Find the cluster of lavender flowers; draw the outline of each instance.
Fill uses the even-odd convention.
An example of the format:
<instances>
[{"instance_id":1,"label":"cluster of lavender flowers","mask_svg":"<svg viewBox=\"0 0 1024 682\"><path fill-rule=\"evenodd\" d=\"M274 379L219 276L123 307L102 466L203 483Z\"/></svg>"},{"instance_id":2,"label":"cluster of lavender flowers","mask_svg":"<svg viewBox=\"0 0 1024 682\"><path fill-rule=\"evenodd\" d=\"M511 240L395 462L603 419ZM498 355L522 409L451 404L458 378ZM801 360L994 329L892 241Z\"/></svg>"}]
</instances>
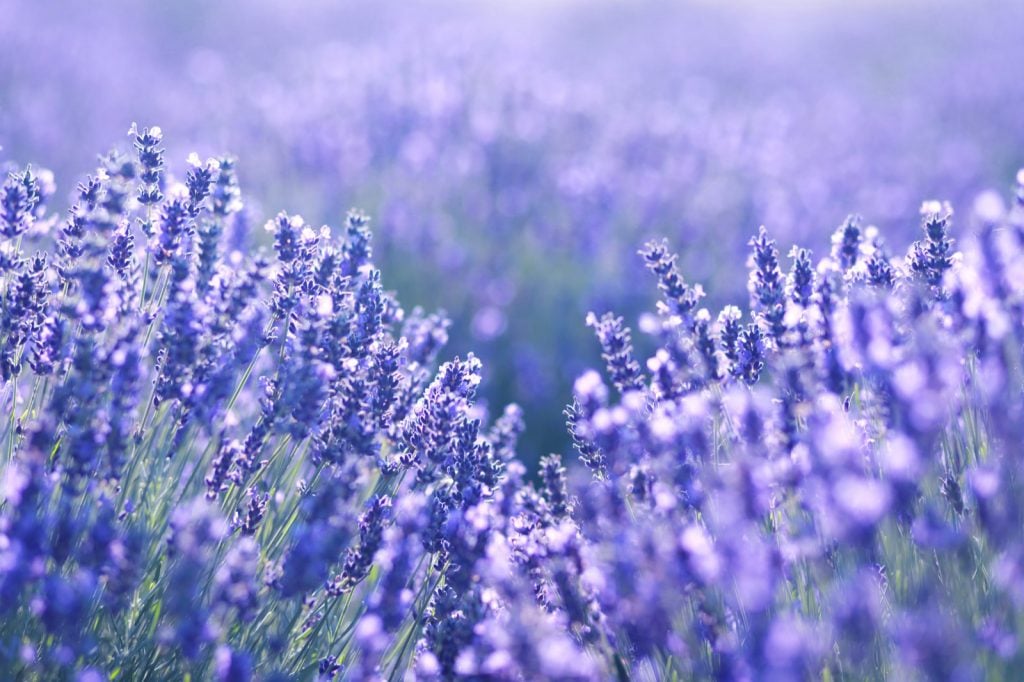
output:
<instances>
[{"instance_id":1,"label":"cluster of lavender flowers","mask_svg":"<svg viewBox=\"0 0 1024 682\"><path fill-rule=\"evenodd\" d=\"M576 552L567 582L553 566L546 580L571 629L625 675L646 679L1016 679L1024 667L1018 624L1024 610L1024 495L1019 476L1024 397L1024 278L1024 175L1009 208L995 193L982 195L971 216L973 234L956 250L951 206L933 201L923 203L920 236L902 257L889 250L876 229L851 216L833 234L831 253L816 261L808 249L792 248L788 266L765 227L750 241L749 308L727 307L716 315L701 306L702 288L685 281L664 242L650 242L641 253L662 294L656 313L641 319L642 330L654 335L659 348L645 364L635 357L630 330L615 315L591 316L607 365L606 379L592 370L579 377L567 416L576 447L589 472L568 489L556 466L542 469L546 486L560 491L551 506L571 510L540 545Z\"/></svg>"},{"instance_id":2,"label":"cluster of lavender flowers","mask_svg":"<svg viewBox=\"0 0 1024 682\"><path fill-rule=\"evenodd\" d=\"M567 468L558 454L542 458L534 481L515 456L523 412L512 405L491 421L475 400L483 367L472 354L436 365L449 334L444 316L400 308L374 264L368 216L352 210L338 232L282 212L265 224L273 247L253 248L233 159L189 156L180 180L167 168L162 129L131 127L131 152L112 150L78 186L66 216L54 213L55 178L37 167L10 168L0 190L0 481L0 673L6 679L292 679L661 679L1014 678L1024 665L1016 628L1024 608L1024 497L1016 451L1024 421L1024 170L1009 207L996 194L984 194L972 213L973 233L958 251L949 204L925 202L918 240L900 257L858 216L842 222L824 259L795 246L787 263L765 227L750 242L748 308L703 309L704 289L685 280L666 242L652 241L640 252L662 295L655 312L640 319L658 349L642 363L622 317L589 315L608 370L580 375L566 417L582 466Z\"/></svg>"},{"instance_id":3,"label":"cluster of lavender flowers","mask_svg":"<svg viewBox=\"0 0 1024 682\"><path fill-rule=\"evenodd\" d=\"M0 29L0 144L15 158L42 160L62 173L81 169L80 149L66 143L66 130L75 130L90 151L138 116L160 120L184 148L213 154L223 144L242 158L250 205L287 206L319 224L355 204L375 215L377 260L405 301L451 312L453 351L475 351L491 367L480 394L495 404L518 400L536 427L523 437L537 451L562 447L558 407L577 374L594 359L579 319L588 308L611 308L633 317L647 301L639 264L629 255L638 243L662 234L680 248L681 266L706 284L716 306L743 292L743 282L716 265L744 255L748 225L765 222L777 238L818 247L822 232L854 208L885 228L891 242L903 248L913 237L917 200L936 194L962 204L1016 168L1013 152L1024 144L1020 119L1024 83L1008 65L1024 59L1017 28L1024 20L1024 6L1014 0L988 0L983 7L946 0L792 6L788 3L567 3L535 3L533 14L434 1L401 11L369 3L313 2L299 15L275 1L183 2L172 5L100 3L70 8L35 2L13 2Z\"/></svg>"},{"instance_id":4,"label":"cluster of lavender flowers","mask_svg":"<svg viewBox=\"0 0 1024 682\"><path fill-rule=\"evenodd\" d=\"M448 336L444 317L400 308L373 263L367 215L352 211L338 232L282 212L267 223L274 251L251 251L234 159L190 157L180 180L169 171L161 129L131 127L132 152L111 151L75 190L73 205L64 217L47 209L55 190L52 174L33 167L9 170L0 191L0 333L3 421L0 432L0 677L7 679L392 679L414 669L423 680L449 676L479 627L509 611L477 567L519 507L524 468L513 459L522 413L511 406L489 427L474 400L482 365L473 355L434 366ZM539 606L514 613L544 621ZM487 645L504 652L512 644L499 639ZM512 576L501 584L519 589Z\"/></svg>"}]
</instances>

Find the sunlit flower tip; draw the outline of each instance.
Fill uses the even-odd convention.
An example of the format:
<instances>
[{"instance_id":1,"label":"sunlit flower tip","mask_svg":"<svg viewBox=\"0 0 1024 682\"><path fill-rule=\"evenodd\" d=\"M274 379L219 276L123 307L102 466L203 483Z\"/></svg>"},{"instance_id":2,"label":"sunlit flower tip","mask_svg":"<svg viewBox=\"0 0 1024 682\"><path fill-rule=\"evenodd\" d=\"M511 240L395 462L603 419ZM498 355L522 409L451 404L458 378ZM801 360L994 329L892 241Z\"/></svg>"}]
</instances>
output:
<instances>
[{"instance_id":1,"label":"sunlit flower tip","mask_svg":"<svg viewBox=\"0 0 1024 682\"><path fill-rule=\"evenodd\" d=\"M660 348L654 353L656 354L646 361L646 365L649 371L655 373L659 371L664 367L670 364L670 355L664 348Z\"/></svg>"},{"instance_id":2,"label":"sunlit flower tip","mask_svg":"<svg viewBox=\"0 0 1024 682\"><path fill-rule=\"evenodd\" d=\"M833 489L833 498L841 510L846 514L848 519L861 526L869 526L878 522L888 511L892 495L890 487L882 481L851 475L842 477L835 485Z\"/></svg>"},{"instance_id":3,"label":"sunlit flower tip","mask_svg":"<svg viewBox=\"0 0 1024 682\"><path fill-rule=\"evenodd\" d=\"M417 656L415 666L418 673L423 676L428 677L433 677L440 673L440 665L436 656L432 653L428 651L424 651Z\"/></svg>"},{"instance_id":4,"label":"sunlit flower tip","mask_svg":"<svg viewBox=\"0 0 1024 682\"><path fill-rule=\"evenodd\" d=\"M712 540L702 528L696 525L689 525L681 533L679 537L679 547L685 554L689 563L698 574L701 579L708 583L713 583L719 576L721 569L721 561L714 548Z\"/></svg>"},{"instance_id":5,"label":"sunlit flower tip","mask_svg":"<svg viewBox=\"0 0 1024 682\"><path fill-rule=\"evenodd\" d=\"M623 408L635 414L639 414L646 410L647 404L647 399L644 392L640 390L630 390L622 395L621 404Z\"/></svg>"},{"instance_id":6,"label":"sunlit flower tip","mask_svg":"<svg viewBox=\"0 0 1024 682\"><path fill-rule=\"evenodd\" d=\"M650 424L651 433L656 440L666 443L670 442L676 437L676 428L672 419L664 414L659 414L653 418Z\"/></svg>"},{"instance_id":7,"label":"sunlit flower tip","mask_svg":"<svg viewBox=\"0 0 1024 682\"><path fill-rule=\"evenodd\" d=\"M545 540L550 548L557 552L562 551L569 543L576 534L576 528L570 523L562 523L545 529Z\"/></svg>"},{"instance_id":8,"label":"sunlit flower tip","mask_svg":"<svg viewBox=\"0 0 1024 682\"><path fill-rule=\"evenodd\" d=\"M917 447L911 439L901 435L896 435L884 445L879 455L881 467L885 474L897 480L906 481L916 480L920 470L920 458Z\"/></svg>"},{"instance_id":9,"label":"sunlit flower tip","mask_svg":"<svg viewBox=\"0 0 1024 682\"><path fill-rule=\"evenodd\" d=\"M333 312L334 306L332 297L328 294L322 294L316 297L316 308L317 314L321 317L329 317Z\"/></svg>"},{"instance_id":10,"label":"sunlit flower tip","mask_svg":"<svg viewBox=\"0 0 1024 682\"><path fill-rule=\"evenodd\" d=\"M595 412L591 421L594 429L600 433L608 433L612 431L616 425L616 421L614 411L607 408L601 408Z\"/></svg>"},{"instance_id":11,"label":"sunlit flower tip","mask_svg":"<svg viewBox=\"0 0 1024 682\"><path fill-rule=\"evenodd\" d=\"M972 209L973 214L977 220L983 224L992 225L996 225L1004 218L1006 211L1006 205L1002 197L998 192L992 191L984 191L975 198Z\"/></svg>"},{"instance_id":12,"label":"sunlit flower tip","mask_svg":"<svg viewBox=\"0 0 1024 682\"><path fill-rule=\"evenodd\" d=\"M5 472L0 487L0 493L5 501L15 508L21 504L22 495L26 488L29 482L29 473L25 468L14 466L9 466Z\"/></svg>"},{"instance_id":13,"label":"sunlit flower tip","mask_svg":"<svg viewBox=\"0 0 1024 682\"><path fill-rule=\"evenodd\" d=\"M742 317L742 313L738 307L733 305L727 305L721 311L718 318L720 322L729 321L739 321Z\"/></svg>"},{"instance_id":14,"label":"sunlit flower tip","mask_svg":"<svg viewBox=\"0 0 1024 682\"><path fill-rule=\"evenodd\" d=\"M985 467L979 467L970 471L968 478L969 484L975 496L982 500L987 500L993 498L1000 490L1001 484L998 472L991 468Z\"/></svg>"},{"instance_id":15,"label":"sunlit flower tip","mask_svg":"<svg viewBox=\"0 0 1024 682\"><path fill-rule=\"evenodd\" d=\"M928 200L923 202L920 208L920 214L924 217L929 217L938 216L943 214L947 216L952 215L952 208L949 203L936 200Z\"/></svg>"},{"instance_id":16,"label":"sunlit flower tip","mask_svg":"<svg viewBox=\"0 0 1024 682\"><path fill-rule=\"evenodd\" d=\"M383 633L383 625L380 617L373 613L369 613L359 620L355 633L356 639L362 642L367 642L377 638Z\"/></svg>"},{"instance_id":17,"label":"sunlit flower tip","mask_svg":"<svg viewBox=\"0 0 1024 682\"><path fill-rule=\"evenodd\" d=\"M599 373L593 370L588 370L577 378L574 384L574 393L579 396L591 396L602 392L604 388L603 382Z\"/></svg>"},{"instance_id":18,"label":"sunlit flower tip","mask_svg":"<svg viewBox=\"0 0 1024 682\"><path fill-rule=\"evenodd\" d=\"M659 333L664 329L667 322L657 315L650 313L642 313L638 319L638 327L641 332L650 335L655 335Z\"/></svg>"}]
</instances>

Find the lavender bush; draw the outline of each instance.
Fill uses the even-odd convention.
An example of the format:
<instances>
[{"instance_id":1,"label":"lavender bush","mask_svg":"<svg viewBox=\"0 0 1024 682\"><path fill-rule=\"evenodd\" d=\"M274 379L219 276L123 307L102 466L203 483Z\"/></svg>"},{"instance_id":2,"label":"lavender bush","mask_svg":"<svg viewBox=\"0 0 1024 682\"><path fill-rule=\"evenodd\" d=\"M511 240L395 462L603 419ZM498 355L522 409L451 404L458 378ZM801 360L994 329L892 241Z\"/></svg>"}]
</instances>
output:
<instances>
[{"instance_id":1,"label":"lavender bush","mask_svg":"<svg viewBox=\"0 0 1024 682\"><path fill-rule=\"evenodd\" d=\"M1024 231L1024 170L1008 207L994 192L983 195L969 213L970 233L956 240L951 205L931 200L922 205L919 237L901 257L856 216L842 223L823 259L802 248L782 249L764 227L749 241L749 307L708 311L702 286L686 281L665 241L652 241L640 252L662 298L640 324L657 349L642 363L628 327L615 314L589 315L608 370L581 374L565 414L582 466L567 468L558 454L543 458L533 483L515 455L523 414L513 405L491 421L474 402L483 367L473 354L436 364L448 337L443 316L401 309L374 266L368 216L352 210L339 231L282 212L265 224L273 247L251 250L235 162L229 156L169 165L160 128L131 127L131 151L111 151L77 187L74 204L64 217L49 209L55 189L52 173L32 166L11 170L0 191L3 499L0 506L0 668L4 677L44 679L723 679L1015 679L1024 669L1017 628L1022 611L1022 499L1015 448L1021 440Z\"/></svg>"},{"instance_id":2,"label":"lavender bush","mask_svg":"<svg viewBox=\"0 0 1024 682\"><path fill-rule=\"evenodd\" d=\"M574 588L587 595L588 610L576 613L578 631L601 638L623 675L657 679L1014 679L1021 674L1019 574L1021 511L1016 459L1022 387L1020 280L1014 273L1024 254L1024 174L1019 173L1015 201L1008 209L996 194L985 194L973 212L974 233L956 251L950 205L931 200L921 206L921 235L901 258L893 255L876 231L852 216L833 235L831 253L816 263L807 249L793 248L787 274L778 245L763 227L750 242L749 310L728 307L716 316L700 305L703 291L685 281L663 243L651 242L641 253L663 296L656 313L641 322L660 344L642 372L627 328L614 315L594 319L611 387L593 370L580 376L567 415L577 451L591 472L565 494L574 509L558 539L581 548Z\"/></svg>"},{"instance_id":3,"label":"lavender bush","mask_svg":"<svg viewBox=\"0 0 1024 682\"><path fill-rule=\"evenodd\" d=\"M0 667L5 677L104 679L260 679L394 677L416 663L426 676L451 672L450 656L474 624L459 625L452 613L485 609L476 567L490 539L486 509L516 502L514 447L522 420L513 406L489 428L473 402L482 367L473 355L433 366L447 338L445 318L399 307L373 264L367 215L352 211L340 231L308 225L300 216L281 213L265 225L273 239L273 256L239 252L247 236L234 160L189 158L182 182L170 176L160 128L132 127L133 157L112 151L77 188L77 200L64 219L46 209L53 187L51 173L30 167L8 174L0 197L2 246L3 500L0 510Z\"/></svg>"}]
</instances>

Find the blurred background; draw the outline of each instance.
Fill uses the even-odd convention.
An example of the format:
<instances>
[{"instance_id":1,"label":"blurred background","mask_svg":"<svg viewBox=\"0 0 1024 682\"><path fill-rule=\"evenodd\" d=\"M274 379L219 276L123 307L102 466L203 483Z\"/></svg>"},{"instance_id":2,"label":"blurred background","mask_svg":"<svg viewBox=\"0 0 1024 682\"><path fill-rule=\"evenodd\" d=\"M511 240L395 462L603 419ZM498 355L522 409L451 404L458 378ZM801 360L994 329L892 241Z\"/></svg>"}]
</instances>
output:
<instances>
[{"instance_id":1,"label":"blurred background","mask_svg":"<svg viewBox=\"0 0 1024 682\"><path fill-rule=\"evenodd\" d=\"M577 374L601 361L584 319L587 311L617 310L634 328L640 312L651 309L658 293L635 253L647 238L664 235L678 252L686 279L704 283L710 309L746 299L746 241L764 223L785 252L797 240L822 254L832 232L851 212L880 227L897 253L916 237L921 200L947 199L964 212L985 188L1004 192L1024 159L1024 3L1007 1L929 2L416 2L396 3L241 0L151 2L0 0L0 162L33 163L55 171L62 201L110 145L127 146L130 123L163 127L170 168L181 176L188 153L237 155L249 223L256 228L279 210L301 213L311 224L341 224L345 209L356 205L372 214L378 265L405 307L445 308L453 320L448 356L472 350L485 359L484 397L494 412L511 400L523 405L528 420L522 455L527 460L568 447L561 414Z\"/></svg>"}]
</instances>

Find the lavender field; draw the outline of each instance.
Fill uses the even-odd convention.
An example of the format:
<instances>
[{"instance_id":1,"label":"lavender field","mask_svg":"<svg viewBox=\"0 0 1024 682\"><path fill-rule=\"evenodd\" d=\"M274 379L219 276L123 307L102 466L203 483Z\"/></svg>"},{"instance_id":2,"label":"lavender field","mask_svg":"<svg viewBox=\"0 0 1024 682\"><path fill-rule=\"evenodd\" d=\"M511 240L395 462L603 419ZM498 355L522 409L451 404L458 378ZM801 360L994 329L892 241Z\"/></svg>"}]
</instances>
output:
<instances>
[{"instance_id":1,"label":"lavender field","mask_svg":"<svg viewBox=\"0 0 1024 682\"><path fill-rule=\"evenodd\" d=\"M298 2L51 3L0 1L0 680L64 680L1019 680L1024 672L1024 169L1024 5L1010 1L873 3L747 2L362 3Z\"/></svg>"}]
</instances>

